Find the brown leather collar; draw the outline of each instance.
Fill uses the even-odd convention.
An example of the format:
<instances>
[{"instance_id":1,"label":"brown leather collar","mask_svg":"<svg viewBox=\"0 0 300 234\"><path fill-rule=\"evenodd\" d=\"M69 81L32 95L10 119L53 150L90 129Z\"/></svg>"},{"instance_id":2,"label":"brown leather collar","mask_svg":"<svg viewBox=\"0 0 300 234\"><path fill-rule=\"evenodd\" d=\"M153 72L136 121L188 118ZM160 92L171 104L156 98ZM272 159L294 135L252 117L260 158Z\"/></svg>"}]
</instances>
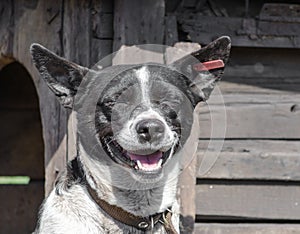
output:
<instances>
[{"instance_id":1,"label":"brown leather collar","mask_svg":"<svg viewBox=\"0 0 300 234\"><path fill-rule=\"evenodd\" d=\"M148 217L144 217L136 216L126 211L121 208L114 205L112 205L103 200L98 197L94 189L92 189L87 183L87 189L90 195L100 208L103 210L110 216L114 219L120 222L129 226L131 226L143 231L150 230L159 222L163 225L165 229L168 234L177 234L177 232L174 227L171 220L172 214L172 212L168 209L164 212L153 215Z\"/></svg>"}]
</instances>

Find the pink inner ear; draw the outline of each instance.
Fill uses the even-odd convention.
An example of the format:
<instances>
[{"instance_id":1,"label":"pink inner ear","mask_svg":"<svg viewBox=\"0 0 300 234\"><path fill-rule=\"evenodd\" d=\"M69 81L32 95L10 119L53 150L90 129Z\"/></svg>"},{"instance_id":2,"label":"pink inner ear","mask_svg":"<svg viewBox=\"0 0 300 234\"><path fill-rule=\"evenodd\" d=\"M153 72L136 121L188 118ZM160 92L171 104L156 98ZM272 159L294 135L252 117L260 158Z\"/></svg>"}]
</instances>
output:
<instances>
[{"instance_id":1,"label":"pink inner ear","mask_svg":"<svg viewBox=\"0 0 300 234\"><path fill-rule=\"evenodd\" d=\"M225 66L223 60L217 59L219 60L213 60L201 63L198 63L193 65L193 69L196 71L206 71L215 69L224 67Z\"/></svg>"}]
</instances>

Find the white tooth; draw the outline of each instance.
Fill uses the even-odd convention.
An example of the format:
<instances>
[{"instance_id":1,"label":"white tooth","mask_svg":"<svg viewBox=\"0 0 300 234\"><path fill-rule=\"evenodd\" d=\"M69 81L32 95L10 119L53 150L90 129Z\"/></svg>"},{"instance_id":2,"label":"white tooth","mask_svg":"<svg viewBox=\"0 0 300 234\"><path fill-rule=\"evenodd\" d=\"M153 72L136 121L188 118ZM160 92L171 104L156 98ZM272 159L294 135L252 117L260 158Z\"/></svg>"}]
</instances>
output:
<instances>
[{"instance_id":1,"label":"white tooth","mask_svg":"<svg viewBox=\"0 0 300 234\"><path fill-rule=\"evenodd\" d=\"M160 159L157 165L157 168L160 168L162 164L163 160L161 159Z\"/></svg>"},{"instance_id":2,"label":"white tooth","mask_svg":"<svg viewBox=\"0 0 300 234\"><path fill-rule=\"evenodd\" d=\"M137 165L139 169L142 169L143 167L140 161L138 159L137 161Z\"/></svg>"},{"instance_id":3,"label":"white tooth","mask_svg":"<svg viewBox=\"0 0 300 234\"><path fill-rule=\"evenodd\" d=\"M156 167L152 169L148 168L145 168L141 163L138 159L137 161L137 169L141 169L146 171L150 171L158 169L161 167L163 161L161 158L158 162Z\"/></svg>"}]
</instances>

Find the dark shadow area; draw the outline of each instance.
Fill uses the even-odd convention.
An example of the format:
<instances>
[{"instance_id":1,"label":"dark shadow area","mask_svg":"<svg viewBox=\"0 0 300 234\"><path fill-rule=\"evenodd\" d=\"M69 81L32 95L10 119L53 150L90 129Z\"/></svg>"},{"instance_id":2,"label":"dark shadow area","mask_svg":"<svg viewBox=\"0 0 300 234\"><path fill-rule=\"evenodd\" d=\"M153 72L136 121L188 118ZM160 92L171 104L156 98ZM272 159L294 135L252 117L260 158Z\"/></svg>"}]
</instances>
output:
<instances>
[{"instance_id":1,"label":"dark shadow area","mask_svg":"<svg viewBox=\"0 0 300 234\"><path fill-rule=\"evenodd\" d=\"M274 48L267 48L233 47L231 53L230 60L222 80L229 82L254 86L262 88L284 91L300 92L300 77L299 73L300 55L300 49Z\"/></svg>"},{"instance_id":2,"label":"dark shadow area","mask_svg":"<svg viewBox=\"0 0 300 234\"><path fill-rule=\"evenodd\" d=\"M191 216L184 216L180 215L180 233L185 234L189 234L193 233L194 227L195 218Z\"/></svg>"},{"instance_id":3,"label":"dark shadow area","mask_svg":"<svg viewBox=\"0 0 300 234\"><path fill-rule=\"evenodd\" d=\"M44 149L42 135L42 129L37 94L31 77L27 71L20 63L14 62L4 67L0 72L0 139L1 143L0 152L0 183L2 177L2 183L0 186L0 208L1 212L0 223L0 233L29 233L33 231L36 223L38 209L44 196L44 166L43 159ZM15 182L15 176L25 176L30 177L30 184L22 184L22 182ZM5 176L7 184L2 184Z\"/></svg>"}]
</instances>

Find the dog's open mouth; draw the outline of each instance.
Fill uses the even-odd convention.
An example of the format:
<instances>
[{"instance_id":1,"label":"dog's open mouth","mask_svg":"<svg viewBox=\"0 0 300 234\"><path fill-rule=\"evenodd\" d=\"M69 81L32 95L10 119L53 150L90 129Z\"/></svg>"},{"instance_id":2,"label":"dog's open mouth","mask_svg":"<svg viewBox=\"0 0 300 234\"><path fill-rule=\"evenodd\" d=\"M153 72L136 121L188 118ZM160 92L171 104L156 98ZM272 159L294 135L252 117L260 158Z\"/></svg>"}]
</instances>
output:
<instances>
[{"instance_id":1,"label":"dog's open mouth","mask_svg":"<svg viewBox=\"0 0 300 234\"><path fill-rule=\"evenodd\" d=\"M146 155L132 153L124 149L114 140L110 137L102 138L102 143L103 147L106 152L115 162L124 166L129 167L137 171L145 173L158 173L169 158L173 155L176 148L177 148L177 144L167 151L165 152L159 150L153 153L149 154L144 154Z\"/></svg>"},{"instance_id":2,"label":"dog's open mouth","mask_svg":"<svg viewBox=\"0 0 300 234\"><path fill-rule=\"evenodd\" d=\"M127 157L131 158L129 159L136 162L136 164L135 168L140 170L147 171L152 171L159 170L161 167L162 166L164 153L160 151L157 151L157 152L147 155L140 155L127 152L126 153Z\"/></svg>"}]
</instances>

